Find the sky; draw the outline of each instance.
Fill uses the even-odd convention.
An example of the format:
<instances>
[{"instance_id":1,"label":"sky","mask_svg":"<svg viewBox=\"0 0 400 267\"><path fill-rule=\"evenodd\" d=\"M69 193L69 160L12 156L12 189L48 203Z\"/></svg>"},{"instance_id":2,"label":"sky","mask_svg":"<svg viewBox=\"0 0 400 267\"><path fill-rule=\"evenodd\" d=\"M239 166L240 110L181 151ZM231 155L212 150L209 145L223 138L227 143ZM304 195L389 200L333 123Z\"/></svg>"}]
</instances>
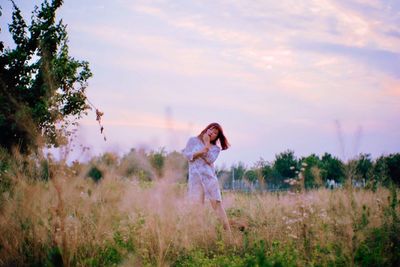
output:
<instances>
[{"instance_id":1,"label":"sky","mask_svg":"<svg viewBox=\"0 0 400 267\"><path fill-rule=\"evenodd\" d=\"M181 150L190 136L196 135L210 122L220 122L232 148L221 152L216 165L228 166L240 161L250 166L260 159L274 161L275 155L290 149L298 157L328 152L346 161L362 153L369 153L374 159L380 155L400 152L400 0L310 0L250 1L246 0L228 1L223 0L201 1L140 1L70 0L63 3L56 16L67 24L70 55L79 60L87 60L94 75L89 81L87 95L91 102L104 113L102 120L107 141L100 134L94 110L81 120L76 142L91 148L84 153L76 152L69 156L81 160L107 151L122 154L133 148L159 149L164 147L166 151ZM13 45L7 31L7 25L11 20L11 2L2 3L3 15L0 19L2 31L0 37L8 47ZM41 1L15 0L26 18L30 18L34 5Z\"/></svg>"}]
</instances>

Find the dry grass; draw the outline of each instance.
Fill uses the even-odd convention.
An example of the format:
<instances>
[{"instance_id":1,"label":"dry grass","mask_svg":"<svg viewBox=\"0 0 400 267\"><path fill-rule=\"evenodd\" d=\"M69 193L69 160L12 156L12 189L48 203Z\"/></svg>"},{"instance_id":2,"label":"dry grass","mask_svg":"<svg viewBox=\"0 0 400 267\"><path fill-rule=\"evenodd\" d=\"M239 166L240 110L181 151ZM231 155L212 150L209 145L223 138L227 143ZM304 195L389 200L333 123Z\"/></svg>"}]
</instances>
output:
<instances>
[{"instance_id":1,"label":"dry grass","mask_svg":"<svg viewBox=\"0 0 400 267\"><path fill-rule=\"evenodd\" d=\"M268 193L258 194L224 193L224 203L233 226L233 241L224 233L210 206L190 203L185 199L185 183L179 183L184 175L180 172L182 165L168 162L164 178L146 182L134 177L122 177L118 169L105 165L101 167L105 170L103 181L96 183L85 177L86 171L75 173L66 167L53 166L51 179L47 181L33 180L17 172L13 177L15 185L11 193L4 194L1 207L0 226L0 265L15 265L22 266L33 261L40 263L53 260L54 248L59 248L63 263L67 266L108 265L115 261L127 266L153 264L166 267L181 255L199 249L207 255L214 253L239 253L244 251L247 245L262 240L269 246L277 242L281 245L295 247L299 255L298 264L311 261L323 262L328 259L319 259L318 253L313 252L316 248L339 247L345 258L353 259L356 248L365 238L366 229L381 226L385 217L384 208L388 206L389 190L382 188L375 192L361 190L355 191L346 189L333 191L323 189L299 194L287 193Z\"/></svg>"}]
</instances>

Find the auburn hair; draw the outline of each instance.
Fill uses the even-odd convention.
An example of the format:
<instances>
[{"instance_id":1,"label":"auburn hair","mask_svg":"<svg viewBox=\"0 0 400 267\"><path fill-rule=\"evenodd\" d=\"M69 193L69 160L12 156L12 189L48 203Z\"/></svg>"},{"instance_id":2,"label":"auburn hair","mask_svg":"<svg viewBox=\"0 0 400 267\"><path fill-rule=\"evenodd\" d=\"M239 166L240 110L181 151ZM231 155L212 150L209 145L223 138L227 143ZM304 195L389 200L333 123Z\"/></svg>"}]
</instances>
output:
<instances>
[{"instance_id":1,"label":"auburn hair","mask_svg":"<svg viewBox=\"0 0 400 267\"><path fill-rule=\"evenodd\" d=\"M213 141L211 141L211 144L215 145L217 140L219 140L221 145L222 150L227 150L230 145L226 137L220 124L213 122L215 123L211 123L197 136L202 140L203 135L207 132L207 130L214 128L218 129L218 133L217 138Z\"/></svg>"}]
</instances>

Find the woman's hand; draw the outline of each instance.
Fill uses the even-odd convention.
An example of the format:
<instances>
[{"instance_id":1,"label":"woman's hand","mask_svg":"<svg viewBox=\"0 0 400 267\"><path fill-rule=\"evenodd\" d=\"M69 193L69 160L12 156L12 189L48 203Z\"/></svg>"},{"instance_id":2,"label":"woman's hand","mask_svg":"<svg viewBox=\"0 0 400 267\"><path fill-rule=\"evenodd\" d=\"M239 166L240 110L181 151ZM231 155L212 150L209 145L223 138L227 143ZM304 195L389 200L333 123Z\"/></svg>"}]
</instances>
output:
<instances>
[{"instance_id":1,"label":"woman's hand","mask_svg":"<svg viewBox=\"0 0 400 267\"><path fill-rule=\"evenodd\" d=\"M208 130L207 133L203 134L203 141L206 147L209 147L210 145L210 137L208 133Z\"/></svg>"},{"instance_id":2,"label":"woman's hand","mask_svg":"<svg viewBox=\"0 0 400 267\"><path fill-rule=\"evenodd\" d=\"M210 146L205 146L201 151L200 153L202 154L199 156L204 157L207 155L207 154L210 148L208 147Z\"/></svg>"},{"instance_id":3,"label":"woman's hand","mask_svg":"<svg viewBox=\"0 0 400 267\"><path fill-rule=\"evenodd\" d=\"M202 158L205 158L209 150L209 147L205 146L203 149L195 153L194 152L193 159L200 158L198 157Z\"/></svg>"},{"instance_id":4,"label":"woman's hand","mask_svg":"<svg viewBox=\"0 0 400 267\"><path fill-rule=\"evenodd\" d=\"M208 133L208 132L204 134L203 133L202 139L204 144L204 148L201 150L197 152L193 155L193 159L200 158L198 157L205 159L209 150L210 150L211 146L210 141L210 137Z\"/></svg>"}]
</instances>

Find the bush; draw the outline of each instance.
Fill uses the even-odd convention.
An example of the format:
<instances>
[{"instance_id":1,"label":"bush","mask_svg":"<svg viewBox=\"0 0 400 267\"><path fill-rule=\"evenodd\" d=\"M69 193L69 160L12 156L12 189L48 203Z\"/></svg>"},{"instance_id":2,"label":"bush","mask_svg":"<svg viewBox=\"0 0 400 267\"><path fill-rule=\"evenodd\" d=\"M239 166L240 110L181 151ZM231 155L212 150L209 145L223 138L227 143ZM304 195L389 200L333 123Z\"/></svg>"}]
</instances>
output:
<instances>
[{"instance_id":1,"label":"bush","mask_svg":"<svg viewBox=\"0 0 400 267\"><path fill-rule=\"evenodd\" d=\"M92 166L87 175L88 177L92 178L94 182L98 183L102 178L103 177L103 173L100 169L95 166Z\"/></svg>"}]
</instances>

